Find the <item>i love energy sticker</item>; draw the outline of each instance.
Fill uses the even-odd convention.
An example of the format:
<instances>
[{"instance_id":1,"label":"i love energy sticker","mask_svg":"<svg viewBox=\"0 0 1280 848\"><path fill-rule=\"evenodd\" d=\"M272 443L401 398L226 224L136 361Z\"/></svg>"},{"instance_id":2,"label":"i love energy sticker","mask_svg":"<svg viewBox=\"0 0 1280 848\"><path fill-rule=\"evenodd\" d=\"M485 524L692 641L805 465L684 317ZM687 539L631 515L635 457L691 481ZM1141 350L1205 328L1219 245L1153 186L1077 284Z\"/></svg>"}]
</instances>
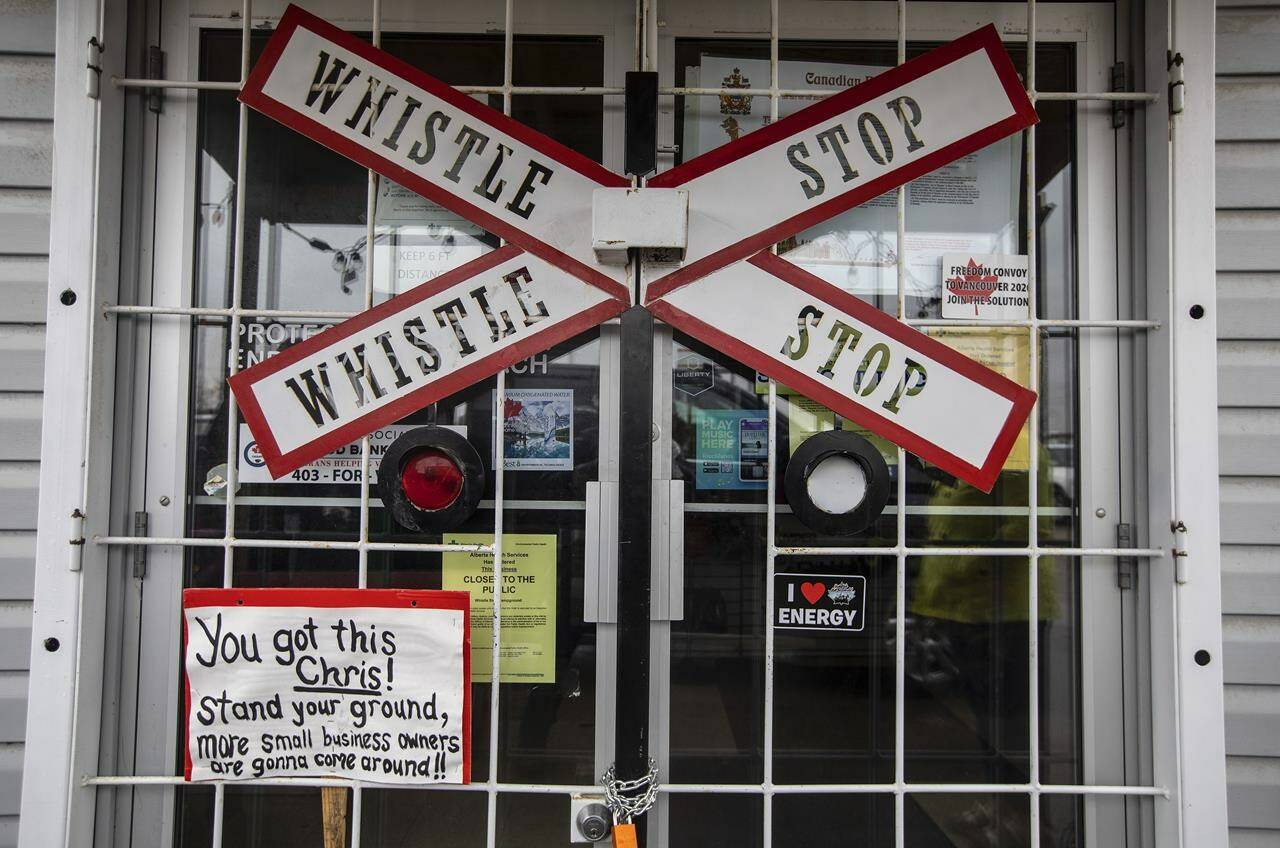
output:
<instances>
[{"instance_id":1,"label":"i love energy sticker","mask_svg":"<svg viewBox=\"0 0 1280 848\"><path fill-rule=\"evenodd\" d=\"M774 628L858 632L864 629L865 599L867 579L860 575L790 574L775 574L773 621Z\"/></svg>"}]
</instances>

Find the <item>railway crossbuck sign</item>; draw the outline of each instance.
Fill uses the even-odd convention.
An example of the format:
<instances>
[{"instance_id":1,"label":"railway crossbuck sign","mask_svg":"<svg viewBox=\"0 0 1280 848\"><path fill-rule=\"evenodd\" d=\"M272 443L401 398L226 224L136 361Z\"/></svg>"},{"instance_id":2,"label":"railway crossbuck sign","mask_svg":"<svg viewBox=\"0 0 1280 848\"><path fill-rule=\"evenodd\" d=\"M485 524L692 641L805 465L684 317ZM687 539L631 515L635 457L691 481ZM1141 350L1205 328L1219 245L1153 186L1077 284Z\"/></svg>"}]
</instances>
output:
<instances>
[{"instance_id":1,"label":"railway crossbuck sign","mask_svg":"<svg viewBox=\"0 0 1280 848\"><path fill-rule=\"evenodd\" d=\"M598 263L590 242L593 191L630 186L630 181L299 8L290 5L241 92L241 101L502 237L507 245L412 289L230 378L233 391L272 475L276 477L620 313L633 303L625 268ZM642 302L654 315L985 491L991 488L1033 406L1034 393L769 252L771 245L1037 122L1035 111L994 28L990 25L649 180L646 187L687 189L689 217L686 255L679 264L645 263Z\"/></svg>"}]
</instances>

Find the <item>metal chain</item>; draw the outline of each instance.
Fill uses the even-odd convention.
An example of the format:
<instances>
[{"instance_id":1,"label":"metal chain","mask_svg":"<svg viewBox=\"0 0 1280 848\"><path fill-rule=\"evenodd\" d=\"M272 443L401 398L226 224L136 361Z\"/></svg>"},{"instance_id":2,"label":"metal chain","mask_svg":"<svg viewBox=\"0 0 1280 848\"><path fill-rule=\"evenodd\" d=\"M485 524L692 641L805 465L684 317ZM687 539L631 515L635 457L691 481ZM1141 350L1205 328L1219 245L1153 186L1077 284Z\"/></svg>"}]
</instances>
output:
<instances>
[{"instance_id":1,"label":"metal chain","mask_svg":"<svg viewBox=\"0 0 1280 848\"><path fill-rule=\"evenodd\" d=\"M636 779L624 781L617 778L615 771L615 766L611 764L602 776L601 781L605 791L605 803L613 815L615 823L627 823L648 811L655 803L658 786L658 770L656 761L650 759L648 773Z\"/></svg>"}]
</instances>

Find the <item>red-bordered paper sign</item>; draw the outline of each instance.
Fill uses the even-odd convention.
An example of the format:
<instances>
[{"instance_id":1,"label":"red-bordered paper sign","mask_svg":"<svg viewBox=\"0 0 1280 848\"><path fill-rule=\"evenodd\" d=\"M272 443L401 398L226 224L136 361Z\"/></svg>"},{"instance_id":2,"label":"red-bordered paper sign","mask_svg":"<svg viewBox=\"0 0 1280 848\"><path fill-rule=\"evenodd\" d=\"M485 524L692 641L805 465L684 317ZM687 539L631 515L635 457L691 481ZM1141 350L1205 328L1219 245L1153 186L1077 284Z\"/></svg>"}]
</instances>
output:
<instances>
[{"instance_id":1,"label":"red-bordered paper sign","mask_svg":"<svg viewBox=\"0 0 1280 848\"><path fill-rule=\"evenodd\" d=\"M470 781L471 717L469 593L453 591L340 589L190 589L183 591L186 746L186 780L236 780L281 777L339 777L386 784L466 783Z\"/></svg>"}]
</instances>

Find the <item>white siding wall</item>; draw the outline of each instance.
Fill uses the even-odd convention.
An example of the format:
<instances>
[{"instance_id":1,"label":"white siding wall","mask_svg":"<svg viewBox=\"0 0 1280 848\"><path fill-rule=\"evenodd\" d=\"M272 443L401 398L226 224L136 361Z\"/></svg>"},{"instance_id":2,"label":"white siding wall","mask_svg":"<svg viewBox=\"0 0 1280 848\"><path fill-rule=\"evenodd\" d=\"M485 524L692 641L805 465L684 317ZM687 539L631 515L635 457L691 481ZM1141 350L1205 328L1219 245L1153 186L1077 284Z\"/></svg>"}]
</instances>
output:
<instances>
[{"instance_id":1,"label":"white siding wall","mask_svg":"<svg viewBox=\"0 0 1280 848\"><path fill-rule=\"evenodd\" d=\"M1232 848L1253 848L1280 845L1280 4L1231 0L1217 4L1217 230L1220 458L1227 770Z\"/></svg>"},{"instance_id":2,"label":"white siding wall","mask_svg":"<svg viewBox=\"0 0 1280 848\"><path fill-rule=\"evenodd\" d=\"M41 392L43 376L52 131L54 19L53 0L3 0L0 4L0 847L16 845L26 707L41 420Z\"/></svg>"}]
</instances>

